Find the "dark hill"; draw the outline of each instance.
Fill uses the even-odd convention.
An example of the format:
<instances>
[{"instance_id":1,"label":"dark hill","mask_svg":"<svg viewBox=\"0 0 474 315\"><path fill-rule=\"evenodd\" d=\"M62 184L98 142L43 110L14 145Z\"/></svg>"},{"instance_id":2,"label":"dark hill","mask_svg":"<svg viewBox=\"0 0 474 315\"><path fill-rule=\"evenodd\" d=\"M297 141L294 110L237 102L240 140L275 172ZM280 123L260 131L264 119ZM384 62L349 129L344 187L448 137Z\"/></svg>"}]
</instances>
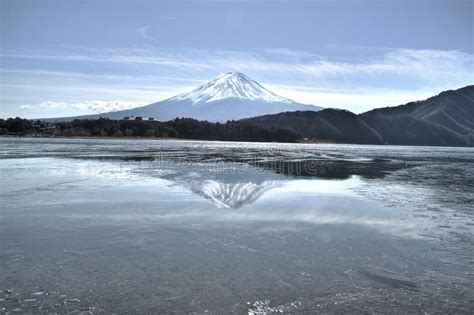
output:
<instances>
[{"instance_id":1,"label":"dark hill","mask_svg":"<svg viewBox=\"0 0 474 315\"><path fill-rule=\"evenodd\" d=\"M245 121L268 126L277 126L281 128L285 128L292 129L305 138L350 143L362 143L379 144L383 143L381 138L373 128L357 115L345 110L330 109L326 109L318 112L310 111L287 112L271 115L261 116L243 120Z\"/></svg>"},{"instance_id":2,"label":"dark hill","mask_svg":"<svg viewBox=\"0 0 474 315\"><path fill-rule=\"evenodd\" d=\"M295 112L288 112L251 118L246 121L268 126L281 127L292 129L304 137L313 139L349 143L413 145L466 146L474 146L474 86L472 85L456 90L449 90L422 101L413 102L400 106L377 109L358 115L342 110L329 109L318 112L299 111Z\"/></svg>"}]
</instances>

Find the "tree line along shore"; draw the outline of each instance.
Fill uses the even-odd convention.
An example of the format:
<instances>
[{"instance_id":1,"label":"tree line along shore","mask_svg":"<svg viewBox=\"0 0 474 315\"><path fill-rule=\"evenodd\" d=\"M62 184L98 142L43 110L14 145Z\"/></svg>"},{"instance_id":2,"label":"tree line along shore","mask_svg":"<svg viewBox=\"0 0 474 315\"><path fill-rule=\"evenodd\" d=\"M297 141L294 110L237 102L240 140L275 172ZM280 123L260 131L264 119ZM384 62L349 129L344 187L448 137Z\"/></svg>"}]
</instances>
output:
<instances>
[{"instance_id":1,"label":"tree line along shore","mask_svg":"<svg viewBox=\"0 0 474 315\"><path fill-rule=\"evenodd\" d=\"M9 136L63 137L93 137L134 138L166 138L233 141L278 142L298 142L302 139L300 135L289 129L263 126L246 122L234 121L229 121L225 123L214 123L188 118L178 118L166 122L138 120L114 120L101 118L93 120L81 120L77 119L69 122L49 122L38 120L32 120L16 117L17 118L0 119L0 135Z\"/></svg>"}]
</instances>

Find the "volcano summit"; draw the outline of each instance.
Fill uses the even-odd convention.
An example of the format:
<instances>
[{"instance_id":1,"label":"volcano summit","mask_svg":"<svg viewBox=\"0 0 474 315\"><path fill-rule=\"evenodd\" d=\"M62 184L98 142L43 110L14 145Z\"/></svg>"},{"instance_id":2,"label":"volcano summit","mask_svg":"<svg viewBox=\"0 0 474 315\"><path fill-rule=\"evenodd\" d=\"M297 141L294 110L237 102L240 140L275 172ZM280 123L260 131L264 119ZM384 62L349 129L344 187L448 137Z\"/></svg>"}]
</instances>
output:
<instances>
[{"instance_id":1,"label":"volcano summit","mask_svg":"<svg viewBox=\"0 0 474 315\"><path fill-rule=\"evenodd\" d=\"M54 120L90 119L96 119L100 117L114 119L122 119L127 116L138 116L151 117L161 121L165 121L180 117L185 117L214 122L220 122L283 112L300 110L305 111L311 110L316 111L321 110L321 107L302 104L280 96L268 90L258 83L242 73L236 72L230 72L224 74L190 92L181 94L162 101L141 107L120 111L75 117L55 119Z\"/></svg>"}]
</instances>

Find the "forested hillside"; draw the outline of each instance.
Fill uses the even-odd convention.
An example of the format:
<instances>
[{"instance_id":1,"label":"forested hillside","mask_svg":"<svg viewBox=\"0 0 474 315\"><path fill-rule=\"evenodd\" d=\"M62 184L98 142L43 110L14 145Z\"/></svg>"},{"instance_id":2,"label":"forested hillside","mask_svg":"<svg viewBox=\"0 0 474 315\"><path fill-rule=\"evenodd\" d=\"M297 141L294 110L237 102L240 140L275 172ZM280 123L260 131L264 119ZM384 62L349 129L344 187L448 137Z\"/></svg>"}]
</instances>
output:
<instances>
[{"instance_id":1,"label":"forested hillside","mask_svg":"<svg viewBox=\"0 0 474 315\"><path fill-rule=\"evenodd\" d=\"M0 119L0 133L6 135L60 136L69 137L147 137L175 138L209 140L240 141L295 142L300 140L300 136L292 130L274 127L267 127L251 123L230 121L226 123L212 123L188 118L176 119L167 122L149 121L134 121L105 119L87 120L76 120L69 122L52 123L16 118L11 118L6 120Z\"/></svg>"},{"instance_id":2,"label":"forested hillside","mask_svg":"<svg viewBox=\"0 0 474 315\"><path fill-rule=\"evenodd\" d=\"M349 143L408 145L466 146L474 146L474 86L468 86L457 90L447 91L423 101L413 102L401 106L376 109L359 115L343 110L328 109L318 112L301 111L295 112L288 112L251 118L242 121L268 126L289 128L310 139Z\"/></svg>"}]
</instances>

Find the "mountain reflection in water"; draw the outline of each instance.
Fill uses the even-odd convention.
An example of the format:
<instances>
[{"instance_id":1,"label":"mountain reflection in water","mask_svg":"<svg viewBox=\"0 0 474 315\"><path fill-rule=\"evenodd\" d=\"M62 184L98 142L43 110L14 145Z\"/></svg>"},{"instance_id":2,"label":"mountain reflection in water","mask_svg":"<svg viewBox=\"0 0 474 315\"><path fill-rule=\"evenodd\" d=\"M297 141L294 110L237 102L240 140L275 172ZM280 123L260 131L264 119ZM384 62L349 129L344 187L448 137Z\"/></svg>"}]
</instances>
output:
<instances>
[{"instance_id":1,"label":"mountain reflection in water","mask_svg":"<svg viewBox=\"0 0 474 315\"><path fill-rule=\"evenodd\" d=\"M249 182L226 183L213 180L206 180L200 187L196 187L199 194L209 199L220 207L229 208L239 208L246 204L250 204L259 198L262 194L271 189L278 186L278 183L274 181L264 181L260 183Z\"/></svg>"},{"instance_id":2,"label":"mountain reflection in water","mask_svg":"<svg viewBox=\"0 0 474 315\"><path fill-rule=\"evenodd\" d=\"M183 163L172 161L156 161L158 169L162 171L154 175L169 181L174 185L177 185L195 193L211 201L217 206L221 208L236 209L254 202L266 192L274 188L282 186L284 181L284 176L242 163L190 163Z\"/></svg>"},{"instance_id":3,"label":"mountain reflection in water","mask_svg":"<svg viewBox=\"0 0 474 315\"><path fill-rule=\"evenodd\" d=\"M474 222L472 207L474 187L474 151L470 148L448 148L303 144L243 143L77 139L55 139L1 138L0 143L0 176L2 182L0 216L1 287L0 308L7 312L40 313L167 313L192 314L321 313L472 313L473 279L472 269Z\"/></svg>"}]
</instances>

